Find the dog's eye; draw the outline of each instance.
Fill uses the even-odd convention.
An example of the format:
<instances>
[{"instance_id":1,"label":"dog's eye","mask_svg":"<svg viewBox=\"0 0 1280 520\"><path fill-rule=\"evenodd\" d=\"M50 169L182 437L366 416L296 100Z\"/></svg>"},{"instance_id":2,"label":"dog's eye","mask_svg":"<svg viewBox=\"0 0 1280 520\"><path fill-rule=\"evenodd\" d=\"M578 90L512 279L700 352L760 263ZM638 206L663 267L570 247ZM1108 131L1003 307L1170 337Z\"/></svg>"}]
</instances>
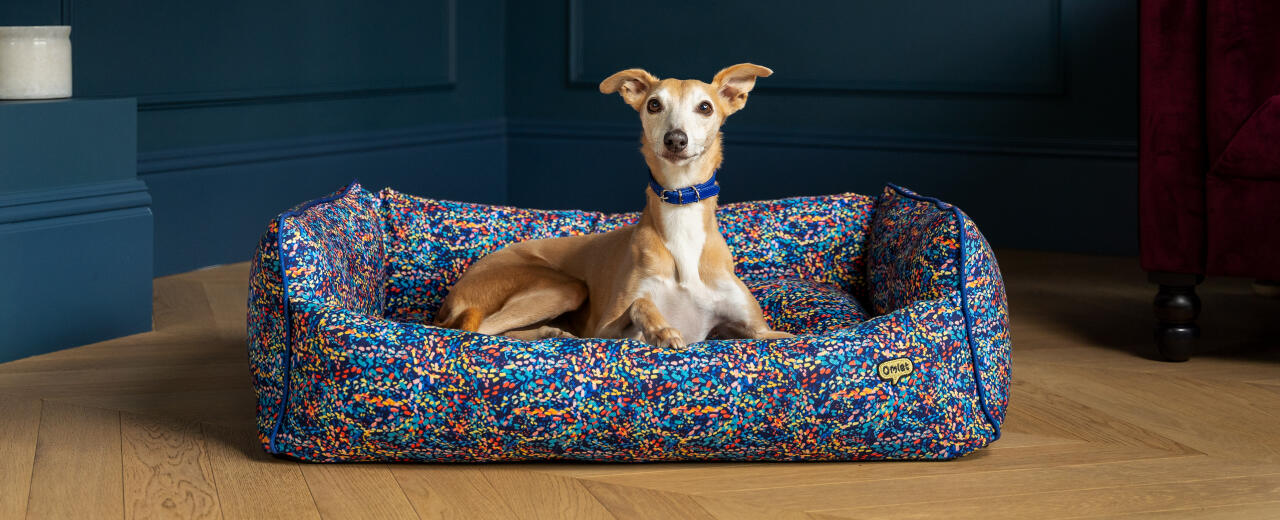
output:
<instances>
[{"instance_id":1,"label":"dog's eye","mask_svg":"<svg viewBox=\"0 0 1280 520\"><path fill-rule=\"evenodd\" d=\"M649 100L647 105L647 109L649 113L656 113L661 111L663 107L660 101L655 98Z\"/></svg>"},{"instance_id":2,"label":"dog's eye","mask_svg":"<svg viewBox=\"0 0 1280 520\"><path fill-rule=\"evenodd\" d=\"M712 105L708 101L704 101L698 105L697 110L700 113L704 115L710 115L712 112Z\"/></svg>"}]
</instances>

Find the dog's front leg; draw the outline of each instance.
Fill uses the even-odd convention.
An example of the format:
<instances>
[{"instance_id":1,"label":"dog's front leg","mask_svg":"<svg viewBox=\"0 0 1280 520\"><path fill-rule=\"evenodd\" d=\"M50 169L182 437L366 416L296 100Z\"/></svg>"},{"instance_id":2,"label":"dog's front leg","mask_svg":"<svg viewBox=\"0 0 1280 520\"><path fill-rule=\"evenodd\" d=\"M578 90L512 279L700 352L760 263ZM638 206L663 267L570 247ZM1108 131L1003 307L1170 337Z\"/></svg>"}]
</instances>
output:
<instances>
[{"instance_id":1,"label":"dog's front leg","mask_svg":"<svg viewBox=\"0 0 1280 520\"><path fill-rule=\"evenodd\" d=\"M751 336L752 339L787 339L796 337L793 334L781 331L774 330L765 328L767 329L756 330Z\"/></svg>"},{"instance_id":2,"label":"dog's front leg","mask_svg":"<svg viewBox=\"0 0 1280 520\"><path fill-rule=\"evenodd\" d=\"M786 339L796 337L789 333L771 329L765 320L763 313L757 301L742 281L734 278L735 286L740 303L736 308L738 312L729 313L725 320L715 327L712 332L715 337L726 339Z\"/></svg>"},{"instance_id":3,"label":"dog's front leg","mask_svg":"<svg viewBox=\"0 0 1280 520\"><path fill-rule=\"evenodd\" d=\"M731 321L723 323L712 331L713 336L723 339L786 339L795 337L794 334L770 329L761 318L758 322Z\"/></svg>"},{"instance_id":4,"label":"dog's front leg","mask_svg":"<svg viewBox=\"0 0 1280 520\"><path fill-rule=\"evenodd\" d=\"M663 347L676 348L684 348L686 344L684 338L678 330L670 326L655 304L648 297L640 297L633 301L628 310L629 316L632 322L641 332L645 341L650 344Z\"/></svg>"}]
</instances>

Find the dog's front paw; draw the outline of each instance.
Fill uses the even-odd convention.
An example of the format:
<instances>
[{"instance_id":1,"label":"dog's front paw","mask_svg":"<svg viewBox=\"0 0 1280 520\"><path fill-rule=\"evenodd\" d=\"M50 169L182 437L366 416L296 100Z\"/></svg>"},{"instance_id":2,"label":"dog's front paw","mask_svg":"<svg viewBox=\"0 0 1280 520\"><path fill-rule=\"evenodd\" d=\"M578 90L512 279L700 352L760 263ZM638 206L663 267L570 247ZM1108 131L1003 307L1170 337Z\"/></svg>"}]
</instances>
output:
<instances>
[{"instance_id":1,"label":"dog's front paw","mask_svg":"<svg viewBox=\"0 0 1280 520\"><path fill-rule=\"evenodd\" d=\"M681 334L677 329L670 327L658 329L646 333L646 341L653 345L666 348L682 349L686 347L685 341Z\"/></svg>"}]
</instances>

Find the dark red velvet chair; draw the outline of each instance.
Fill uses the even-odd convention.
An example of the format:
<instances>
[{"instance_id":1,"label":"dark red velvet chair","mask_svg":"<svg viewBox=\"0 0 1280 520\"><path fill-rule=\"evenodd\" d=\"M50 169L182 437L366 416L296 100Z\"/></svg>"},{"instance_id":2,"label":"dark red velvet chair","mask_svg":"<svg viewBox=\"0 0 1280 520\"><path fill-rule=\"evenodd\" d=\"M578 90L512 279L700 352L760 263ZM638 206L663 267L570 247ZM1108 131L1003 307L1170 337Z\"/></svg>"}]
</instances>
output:
<instances>
[{"instance_id":1,"label":"dark red velvet chair","mask_svg":"<svg viewBox=\"0 0 1280 520\"><path fill-rule=\"evenodd\" d=\"M1157 321L1156 340L1162 355L1171 360L1187 360L1199 331L1195 322L1201 304L1193 289L1207 274L1280 280L1280 0L1142 0L1140 6L1140 115L1139 148L1141 264L1160 287L1155 302Z\"/></svg>"}]
</instances>

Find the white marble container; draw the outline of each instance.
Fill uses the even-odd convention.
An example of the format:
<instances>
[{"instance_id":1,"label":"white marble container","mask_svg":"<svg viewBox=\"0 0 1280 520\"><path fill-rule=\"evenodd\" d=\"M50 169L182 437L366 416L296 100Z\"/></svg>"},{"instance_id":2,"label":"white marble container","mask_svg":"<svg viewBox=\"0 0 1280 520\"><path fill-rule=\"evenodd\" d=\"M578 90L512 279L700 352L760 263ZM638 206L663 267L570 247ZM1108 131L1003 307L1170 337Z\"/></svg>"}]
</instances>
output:
<instances>
[{"instance_id":1,"label":"white marble container","mask_svg":"<svg viewBox=\"0 0 1280 520\"><path fill-rule=\"evenodd\" d=\"M72 74L70 32L70 26L1 26L0 31L0 99L43 99L64 98L72 96Z\"/></svg>"}]
</instances>

